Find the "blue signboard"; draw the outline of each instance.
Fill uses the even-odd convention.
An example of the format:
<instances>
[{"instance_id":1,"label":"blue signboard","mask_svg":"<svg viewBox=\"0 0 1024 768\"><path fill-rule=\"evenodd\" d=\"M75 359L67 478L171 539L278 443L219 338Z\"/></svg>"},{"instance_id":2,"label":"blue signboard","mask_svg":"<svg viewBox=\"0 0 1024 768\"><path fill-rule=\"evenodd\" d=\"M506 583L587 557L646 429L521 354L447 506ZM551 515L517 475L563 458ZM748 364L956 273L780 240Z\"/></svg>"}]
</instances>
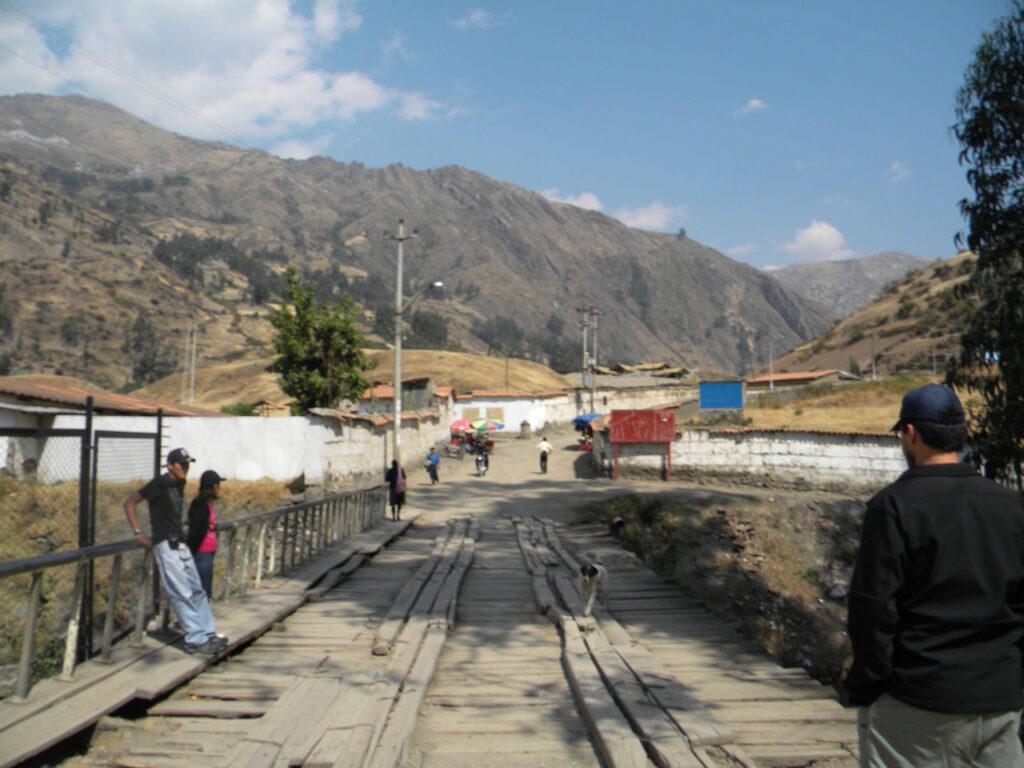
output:
<instances>
[{"instance_id":1,"label":"blue signboard","mask_svg":"<svg viewBox=\"0 0 1024 768\"><path fill-rule=\"evenodd\" d=\"M714 410L733 409L743 410L744 405L744 383L740 381L725 381L721 382L700 382L699 387L699 406L701 410L716 409Z\"/></svg>"}]
</instances>

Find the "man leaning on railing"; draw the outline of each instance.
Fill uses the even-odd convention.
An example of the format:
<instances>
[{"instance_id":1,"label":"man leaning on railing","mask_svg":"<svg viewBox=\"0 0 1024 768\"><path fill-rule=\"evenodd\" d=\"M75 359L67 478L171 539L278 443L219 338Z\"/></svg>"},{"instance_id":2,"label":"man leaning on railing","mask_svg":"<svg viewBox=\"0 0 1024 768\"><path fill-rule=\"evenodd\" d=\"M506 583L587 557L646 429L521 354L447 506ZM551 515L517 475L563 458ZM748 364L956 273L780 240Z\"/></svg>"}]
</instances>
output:
<instances>
[{"instance_id":1,"label":"man leaning on railing","mask_svg":"<svg viewBox=\"0 0 1024 768\"><path fill-rule=\"evenodd\" d=\"M141 546L153 548L154 556L169 602L185 634L185 650L189 653L214 656L226 648L227 640L224 636L216 634L211 608L192 555L186 543L182 523L185 484L189 466L194 460L184 448L176 448L169 453L167 459L167 472L152 480L125 500L124 512ZM144 500L148 503L150 513L151 539L139 526L136 505Z\"/></svg>"}]
</instances>

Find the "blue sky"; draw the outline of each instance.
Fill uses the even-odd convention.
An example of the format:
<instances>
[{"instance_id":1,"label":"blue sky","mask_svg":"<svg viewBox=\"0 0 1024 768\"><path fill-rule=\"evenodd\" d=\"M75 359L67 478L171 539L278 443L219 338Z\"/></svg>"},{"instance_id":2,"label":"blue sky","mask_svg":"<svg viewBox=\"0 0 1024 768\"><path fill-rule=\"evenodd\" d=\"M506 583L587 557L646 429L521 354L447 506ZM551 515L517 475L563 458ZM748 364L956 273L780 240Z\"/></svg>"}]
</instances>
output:
<instances>
[{"instance_id":1,"label":"blue sky","mask_svg":"<svg viewBox=\"0 0 1024 768\"><path fill-rule=\"evenodd\" d=\"M955 96L982 33L1009 9L1006 0L525 0L497 3L406 0L0 0L0 93L78 93L105 100L169 130L301 158L319 154L376 168L398 162L419 170L454 164L542 193L550 198L601 211L639 228L672 232L684 227L691 238L758 267L865 256L891 249L933 258L955 254L954 234L964 227L956 203L969 193L952 135Z\"/></svg>"}]
</instances>

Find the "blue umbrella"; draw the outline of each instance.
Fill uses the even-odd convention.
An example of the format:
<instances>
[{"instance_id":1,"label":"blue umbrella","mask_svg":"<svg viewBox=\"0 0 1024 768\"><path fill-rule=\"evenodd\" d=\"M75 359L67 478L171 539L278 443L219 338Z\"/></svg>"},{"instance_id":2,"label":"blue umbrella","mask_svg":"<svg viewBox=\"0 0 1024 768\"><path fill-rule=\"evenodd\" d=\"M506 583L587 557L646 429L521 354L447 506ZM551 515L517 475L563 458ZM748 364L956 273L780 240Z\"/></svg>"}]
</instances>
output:
<instances>
[{"instance_id":1,"label":"blue umbrella","mask_svg":"<svg viewBox=\"0 0 1024 768\"><path fill-rule=\"evenodd\" d=\"M588 414L583 414L576 417L571 421L574 426L585 426L602 414L597 413L586 413Z\"/></svg>"}]
</instances>

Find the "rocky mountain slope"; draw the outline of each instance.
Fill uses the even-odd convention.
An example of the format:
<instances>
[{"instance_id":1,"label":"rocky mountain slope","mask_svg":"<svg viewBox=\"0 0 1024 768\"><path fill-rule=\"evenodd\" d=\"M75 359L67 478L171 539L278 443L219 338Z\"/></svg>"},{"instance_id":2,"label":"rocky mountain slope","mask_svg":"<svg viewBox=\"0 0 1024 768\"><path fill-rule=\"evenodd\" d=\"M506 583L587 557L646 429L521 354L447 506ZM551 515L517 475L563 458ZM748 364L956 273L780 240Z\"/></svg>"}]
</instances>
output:
<instances>
[{"instance_id":1,"label":"rocky mountain slope","mask_svg":"<svg viewBox=\"0 0 1024 768\"><path fill-rule=\"evenodd\" d=\"M965 301L956 295L955 288L973 272L976 257L968 251L951 258L934 262L890 285L878 299L845 318L821 337L800 345L774 362L774 372L815 370L838 368L870 376L874 357L874 373L878 376L914 371L942 371L948 356L955 353L959 346L960 324L967 309Z\"/></svg>"},{"instance_id":2,"label":"rocky mountain slope","mask_svg":"<svg viewBox=\"0 0 1024 768\"><path fill-rule=\"evenodd\" d=\"M845 317L875 300L886 286L911 272L931 264L933 260L892 251L856 259L805 263L792 265L770 271L771 276L793 290L825 306L838 316Z\"/></svg>"},{"instance_id":3,"label":"rocky mountain slope","mask_svg":"<svg viewBox=\"0 0 1024 768\"><path fill-rule=\"evenodd\" d=\"M279 276L288 263L313 271L329 295L345 289L346 278L375 288L378 299L393 289L397 246L381 233L394 230L400 218L419 235L405 245L406 292L435 279L446 283L444 297L426 298L417 306L447 319L450 347L481 353L489 350L480 328L521 335L520 354L542 359L555 347L579 350L578 308L585 303L599 308L601 362L654 360L744 373L753 366L762 336L769 332L789 346L815 337L832 323L832 314L768 275L684 237L631 229L602 214L548 201L539 194L455 166L418 172L397 164L378 170L318 157L303 161L282 160L262 152L170 134L105 104L80 97L19 96L0 99L0 330L5 331L2 350L13 370L63 371L117 387L125 384L131 367L120 347L142 311L165 338L164 357L181 355L188 323L199 324L199 364L267 355L270 329L265 317L274 294L257 290L255 275ZM158 242L187 233L214 246L187 263L153 258ZM238 251L224 256L223 243Z\"/></svg>"}]
</instances>

